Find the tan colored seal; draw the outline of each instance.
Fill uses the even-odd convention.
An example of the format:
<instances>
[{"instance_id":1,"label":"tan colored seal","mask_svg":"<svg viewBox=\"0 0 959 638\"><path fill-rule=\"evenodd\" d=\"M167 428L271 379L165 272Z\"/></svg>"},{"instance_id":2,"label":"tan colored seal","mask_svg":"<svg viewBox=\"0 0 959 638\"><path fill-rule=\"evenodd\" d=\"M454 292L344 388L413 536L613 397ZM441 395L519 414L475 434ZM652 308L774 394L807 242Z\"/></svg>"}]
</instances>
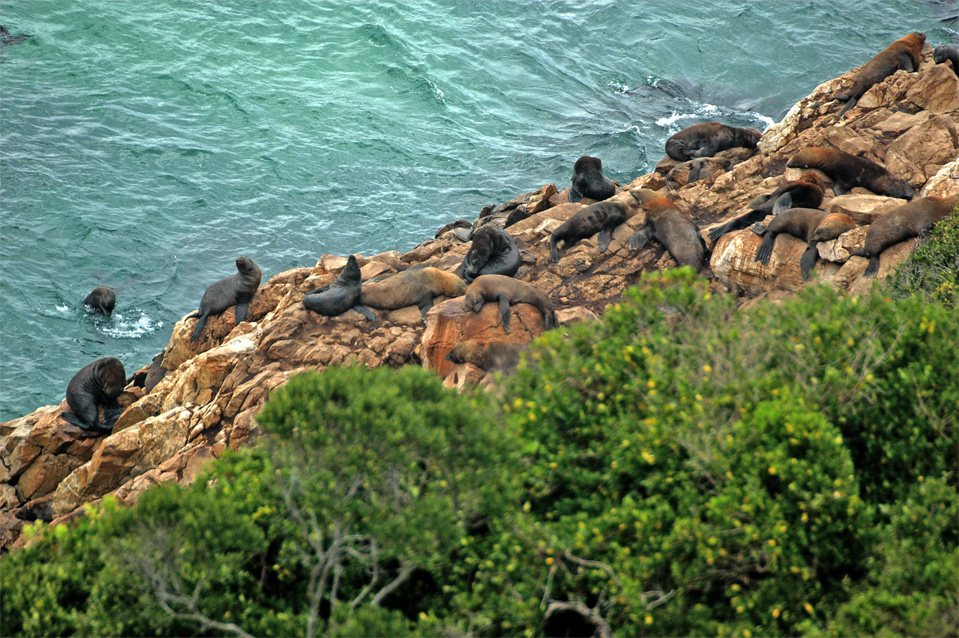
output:
<instances>
[{"instance_id":1,"label":"tan colored seal","mask_svg":"<svg viewBox=\"0 0 959 638\"><path fill-rule=\"evenodd\" d=\"M382 280L368 282L361 287L360 304L380 309L391 310L413 305L418 306L424 319L428 310L432 307L435 296L456 297L463 295L466 289L466 284L461 278L451 273L432 267L414 268L389 276Z\"/></svg>"},{"instance_id":2,"label":"tan colored seal","mask_svg":"<svg viewBox=\"0 0 959 638\"><path fill-rule=\"evenodd\" d=\"M473 312L479 312L485 302L494 300L498 302L502 324L506 333L510 333L511 311L510 306L519 303L528 303L537 306L544 316L545 329L549 330L557 326L557 322L554 308L548 297L537 287L524 281L500 275L482 275L473 281L467 289L465 295L464 308Z\"/></svg>"},{"instance_id":3,"label":"tan colored seal","mask_svg":"<svg viewBox=\"0 0 959 638\"><path fill-rule=\"evenodd\" d=\"M632 250L639 250L652 238L663 244L680 266L691 266L700 272L704 263L705 248L698 229L675 203L665 196L649 189L634 189L629 192L645 212L647 224L629 238L628 247Z\"/></svg>"},{"instance_id":4,"label":"tan colored seal","mask_svg":"<svg viewBox=\"0 0 959 638\"><path fill-rule=\"evenodd\" d=\"M839 93L835 94L834 99L847 103L839 113L840 118L850 109L855 106L861 96L872 86L901 69L911 72L918 70L921 60L921 52L925 39L925 34L921 32L911 32L893 43L876 55L860 68L851 87Z\"/></svg>"},{"instance_id":5,"label":"tan colored seal","mask_svg":"<svg viewBox=\"0 0 959 638\"><path fill-rule=\"evenodd\" d=\"M881 251L895 244L910 238L920 236L938 221L951 215L959 202L959 195L948 197L939 197L931 196L917 199L882 215L871 224L866 233L864 255L869 258L869 263L865 271L865 276L875 275L879 268Z\"/></svg>"},{"instance_id":6,"label":"tan colored seal","mask_svg":"<svg viewBox=\"0 0 959 638\"><path fill-rule=\"evenodd\" d=\"M817 242L834 239L843 233L856 227L854 220L845 214L839 213L829 214L822 210L805 208L792 208L781 213L772 220L764 232L764 239L757 250L755 261L768 265L773 250L776 236L785 233L806 241L808 245L800 260L800 271L803 279L807 279L818 261Z\"/></svg>"}]
</instances>

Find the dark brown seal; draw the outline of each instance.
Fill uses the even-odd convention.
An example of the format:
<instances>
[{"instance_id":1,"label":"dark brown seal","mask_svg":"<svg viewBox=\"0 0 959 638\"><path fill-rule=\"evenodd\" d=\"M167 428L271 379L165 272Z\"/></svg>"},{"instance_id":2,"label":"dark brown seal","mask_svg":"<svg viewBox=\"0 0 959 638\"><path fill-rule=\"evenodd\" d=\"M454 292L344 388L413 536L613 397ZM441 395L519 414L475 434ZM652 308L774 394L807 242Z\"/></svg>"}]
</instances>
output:
<instances>
[{"instance_id":1,"label":"dark brown seal","mask_svg":"<svg viewBox=\"0 0 959 638\"><path fill-rule=\"evenodd\" d=\"M143 386L145 393L150 393L155 386L165 377L167 370L161 365L166 352L165 348L153 357L149 370L145 378Z\"/></svg>"},{"instance_id":2,"label":"dark brown seal","mask_svg":"<svg viewBox=\"0 0 959 638\"><path fill-rule=\"evenodd\" d=\"M466 309L475 313L481 309L486 301L498 301L502 324L506 333L510 333L511 313L510 306L519 303L528 303L537 306L544 315L545 328L548 330L556 327L557 323L554 307L548 297L537 287L526 282L509 277L498 275L483 275L475 280L466 290L464 304Z\"/></svg>"},{"instance_id":3,"label":"dark brown seal","mask_svg":"<svg viewBox=\"0 0 959 638\"><path fill-rule=\"evenodd\" d=\"M67 403L73 414L64 412L61 416L64 420L85 430L100 432L110 432L120 414L121 409L117 400L126 384L125 366L118 359L111 357L105 357L97 360L78 371L69 382L66 391ZM101 423L99 419L99 406L103 406L105 411L105 421Z\"/></svg>"},{"instance_id":4,"label":"dark brown seal","mask_svg":"<svg viewBox=\"0 0 959 638\"><path fill-rule=\"evenodd\" d=\"M839 213L829 214L822 210L805 208L792 208L781 213L772 220L764 232L764 238L757 251L755 261L768 265L772 253L776 237L780 234L785 233L806 241L808 245L800 260L800 272L804 280L808 278L818 260L817 242L834 239L843 233L856 227L855 221L847 215Z\"/></svg>"},{"instance_id":5,"label":"dark brown seal","mask_svg":"<svg viewBox=\"0 0 959 638\"><path fill-rule=\"evenodd\" d=\"M691 266L698 271L702 270L704 263L705 247L698 229L674 202L665 196L649 189L634 189L629 192L645 211L647 224L629 238L628 247L632 250L639 250L652 238L663 244L680 266Z\"/></svg>"},{"instance_id":6,"label":"dark brown seal","mask_svg":"<svg viewBox=\"0 0 959 638\"><path fill-rule=\"evenodd\" d=\"M196 312L189 314L187 318L199 317L192 336L192 342L197 341L209 316L222 313L228 308L235 305L235 324L241 323L247 314L249 303L259 287L262 275L260 268L250 259L244 256L236 259L237 274L220 280L208 287L201 300L199 308Z\"/></svg>"},{"instance_id":7,"label":"dark brown seal","mask_svg":"<svg viewBox=\"0 0 959 638\"><path fill-rule=\"evenodd\" d=\"M864 255L870 259L864 274L871 277L879 270L881 251L895 244L910 238L922 235L936 222L951 215L959 202L959 195L948 197L938 197L932 196L917 199L881 215L870 225L866 233Z\"/></svg>"},{"instance_id":8,"label":"dark brown seal","mask_svg":"<svg viewBox=\"0 0 959 638\"><path fill-rule=\"evenodd\" d=\"M469 251L463 261L463 278L467 284L472 282L476 277L486 274L497 274L507 276L514 276L520 267L520 253L511 235L501 228L490 225L485 225L473 232L471 238L472 243Z\"/></svg>"},{"instance_id":9,"label":"dark brown seal","mask_svg":"<svg viewBox=\"0 0 959 638\"><path fill-rule=\"evenodd\" d=\"M515 342L472 340L468 340L458 344L446 355L446 359L456 364L462 364L469 363L487 371L500 371L506 374L511 374L515 371L520 358L520 354L529 347L529 342Z\"/></svg>"},{"instance_id":10,"label":"dark brown seal","mask_svg":"<svg viewBox=\"0 0 959 638\"><path fill-rule=\"evenodd\" d=\"M83 302L92 312L110 316L115 307L116 301L116 295L115 291L108 287L100 286L92 290L86 297Z\"/></svg>"},{"instance_id":11,"label":"dark brown seal","mask_svg":"<svg viewBox=\"0 0 959 638\"><path fill-rule=\"evenodd\" d=\"M869 160L837 149L825 147L806 147L793 156L787 163L787 167L818 169L827 175L834 183L833 189L836 195L846 194L852 187L858 186L866 188L876 194L905 199L911 199L914 194L913 188L905 181L895 176L878 164Z\"/></svg>"},{"instance_id":12,"label":"dark brown seal","mask_svg":"<svg viewBox=\"0 0 959 638\"><path fill-rule=\"evenodd\" d=\"M948 61L952 63L952 68L958 77L959 75L959 47L948 45L939 45L934 48L933 58L936 64L941 64Z\"/></svg>"},{"instance_id":13,"label":"dark brown seal","mask_svg":"<svg viewBox=\"0 0 959 638\"><path fill-rule=\"evenodd\" d=\"M714 242L723 235L734 230L745 228L771 214L777 215L783 211L792 208L816 208L822 203L825 187L821 177L817 173L809 172L804 174L797 180L787 181L772 193L766 196L759 198L758 203L754 203L752 210L720 226L714 228L709 231L709 239Z\"/></svg>"},{"instance_id":14,"label":"dark brown seal","mask_svg":"<svg viewBox=\"0 0 959 638\"><path fill-rule=\"evenodd\" d=\"M619 202L602 201L588 206L578 211L550 234L550 250L551 260L554 264L559 261L558 242L562 240L567 248L580 239L599 233L597 241L600 252L605 252L610 242L613 230L627 219L627 208Z\"/></svg>"},{"instance_id":15,"label":"dark brown seal","mask_svg":"<svg viewBox=\"0 0 959 638\"><path fill-rule=\"evenodd\" d=\"M752 128L743 128L725 125L717 122L708 122L694 125L680 131L669 138L664 146L668 156L682 162L696 158L713 156L720 151L735 147L756 148L761 136L760 130Z\"/></svg>"},{"instance_id":16,"label":"dark brown seal","mask_svg":"<svg viewBox=\"0 0 959 638\"><path fill-rule=\"evenodd\" d=\"M574 164L571 189L569 195L569 202L579 202L584 196L599 201L607 199L615 194L616 190L614 182L605 177L602 171L602 163L599 158L588 156L581 156Z\"/></svg>"},{"instance_id":17,"label":"dark brown seal","mask_svg":"<svg viewBox=\"0 0 959 638\"><path fill-rule=\"evenodd\" d=\"M466 283L454 274L432 267L412 268L403 272L391 275L381 280L366 283L361 289L360 304L374 308L391 310L413 305L418 306L424 319L428 310L432 307L434 298L438 296L455 297L463 295L466 289Z\"/></svg>"},{"instance_id":18,"label":"dark brown seal","mask_svg":"<svg viewBox=\"0 0 959 638\"><path fill-rule=\"evenodd\" d=\"M367 308L359 303L361 293L362 277L355 255L351 255L348 259L347 263L333 283L327 286L310 291L303 297L303 305L308 309L324 316L337 316L352 308L371 321L375 319L375 315Z\"/></svg>"},{"instance_id":19,"label":"dark brown seal","mask_svg":"<svg viewBox=\"0 0 959 638\"><path fill-rule=\"evenodd\" d=\"M885 49L876 55L860 68L851 87L834 95L834 99L847 103L840 112L839 117L855 105L863 94L870 88L901 69L911 72L918 70L921 60L921 50L925 40L925 34L920 32L912 32L892 43Z\"/></svg>"}]
</instances>

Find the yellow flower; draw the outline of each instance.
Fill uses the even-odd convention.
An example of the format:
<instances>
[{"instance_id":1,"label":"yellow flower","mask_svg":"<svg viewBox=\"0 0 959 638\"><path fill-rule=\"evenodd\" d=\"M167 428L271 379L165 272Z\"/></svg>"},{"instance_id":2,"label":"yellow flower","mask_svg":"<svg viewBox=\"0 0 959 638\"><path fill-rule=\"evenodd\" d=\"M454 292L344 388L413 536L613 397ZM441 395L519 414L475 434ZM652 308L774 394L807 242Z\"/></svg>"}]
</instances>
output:
<instances>
[{"instance_id":1,"label":"yellow flower","mask_svg":"<svg viewBox=\"0 0 959 638\"><path fill-rule=\"evenodd\" d=\"M772 614L774 618L778 618L780 614L781 613L779 608L777 608L773 610Z\"/></svg>"}]
</instances>

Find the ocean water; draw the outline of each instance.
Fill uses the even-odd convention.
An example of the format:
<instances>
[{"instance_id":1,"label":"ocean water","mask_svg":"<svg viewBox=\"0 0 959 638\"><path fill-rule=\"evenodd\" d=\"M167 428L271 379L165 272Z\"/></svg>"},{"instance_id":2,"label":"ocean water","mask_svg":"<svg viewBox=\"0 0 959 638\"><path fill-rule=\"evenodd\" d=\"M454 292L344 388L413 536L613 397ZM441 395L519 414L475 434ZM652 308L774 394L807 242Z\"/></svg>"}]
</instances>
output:
<instances>
[{"instance_id":1,"label":"ocean water","mask_svg":"<svg viewBox=\"0 0 959 638\"><path fill-rule=\"evenodd\" d=\"M688 125L711 120L764 129L818 84L863 63L906 31L923 30L931 43L956 42L955 2L859 1L734 2L729 0L616 2L389 1L305 2L35 0L0 3L0 21L14 34L32 34L26 42L0 51L0 421L61 400L71 375L98 357L117 356L131 374L166 345L174 322L195 308L208 284L235 273L234 258L246 254L259 264L267 278L289 268L313 265L320 255L409 250L452 219L474 220L481 208L552 182L565 187L575 160L584 153L602 158L607 175L624 182L648 171L662 158L665 138ZM111 285L118 293L117 309L110 319L92 317L82 309L82 298L97 285Z\"/></svg>"}]
</instances>

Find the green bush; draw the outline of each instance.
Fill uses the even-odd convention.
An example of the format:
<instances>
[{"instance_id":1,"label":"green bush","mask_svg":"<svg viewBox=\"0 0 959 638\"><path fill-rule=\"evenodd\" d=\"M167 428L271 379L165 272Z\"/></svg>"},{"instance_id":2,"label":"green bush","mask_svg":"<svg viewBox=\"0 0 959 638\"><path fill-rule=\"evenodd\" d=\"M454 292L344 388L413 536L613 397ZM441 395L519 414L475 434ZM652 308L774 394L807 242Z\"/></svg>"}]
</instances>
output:
<instances>
[{"instance_id":1,"label":"green bush","mask_svg":"<svg viewBox=\"0 0 959 638\"><path fill-rule=\"evenodd\" d=\"M922 293L939 302L955 307L959 290L959 206L951 216L937 222L930 233L929 240L922 244L899 265L887 281L888 288L895 297L902 298L918 293Z\"/></svg>"}]
</instances>

